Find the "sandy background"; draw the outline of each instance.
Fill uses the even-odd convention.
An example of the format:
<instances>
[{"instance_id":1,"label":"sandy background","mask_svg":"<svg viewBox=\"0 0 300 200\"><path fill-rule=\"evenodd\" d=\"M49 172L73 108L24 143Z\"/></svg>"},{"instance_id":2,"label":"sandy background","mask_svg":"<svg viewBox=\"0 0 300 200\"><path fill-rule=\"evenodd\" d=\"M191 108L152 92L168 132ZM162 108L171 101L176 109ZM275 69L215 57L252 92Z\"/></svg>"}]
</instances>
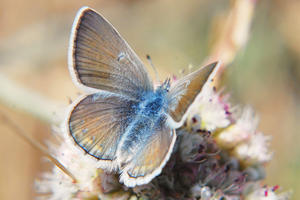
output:
<instances>
[{"instance_id":1,"label":"sandy background","mask_svg":"<svg viewBox=\"0 0 300 200\"><path fill-rule=\"evenodd\" d=\"M197 66L204 62L208 55L212 38L212 28L216 21L225 15L231 2L226 0L196 0L182 1L178 0L104 1L54 0L50 1L40 0L0 0L0 112L10 117L16 122L33 138L41 142L47 141L51 134L51 128L47 117L43 118L28 112L36 110L48 112L53 103L62 107L68 104L69 98L75 98L78 91L72 83L67 68L67 48L70 29L76 12L81 6L88 5L101 13L115 26L146 64L145 55L150 54L155 65L164 77L168 74L178 74L179 69L187 68L189 64ZM230 92L232 102L241 106L249 104L255 108L261 119L259 129L273 138L271 147L275 153L273 160L267 165L267 178L265 183L271 185L279 185L282 190L294 189L293 199L300 199L300 132L300 100L300 2L296 0L258 0L256 7L247 45L239 51L233 63L229 65L224 77L224 84L226 91ZM35 150L12 132L10 127L0 121L0 132L1 136L0 145L0 199L6 200L15 199L32 199L35 195L33 188L33 182L48 166L41 160L41 153ZM15 92L11 85L38 96L43 104L39 105L27 99L25 95L15 97L15 102L5 97L10 96L3 93L8 87L11 94ZM18 105L27 103L27 111L21 110Z\"/></svg>"}]
</instances>

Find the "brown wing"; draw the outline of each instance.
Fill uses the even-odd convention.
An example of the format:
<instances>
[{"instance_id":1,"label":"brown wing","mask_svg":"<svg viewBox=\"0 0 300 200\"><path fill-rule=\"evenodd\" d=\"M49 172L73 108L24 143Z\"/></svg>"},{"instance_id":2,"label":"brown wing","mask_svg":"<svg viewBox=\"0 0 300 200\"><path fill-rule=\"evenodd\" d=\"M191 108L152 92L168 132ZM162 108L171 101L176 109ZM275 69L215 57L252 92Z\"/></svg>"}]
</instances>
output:
<instances>
[{"instance_id":1,"label":"brown wing","mask_svg":"<svg viewBox=\"0 0 300 200\"><path fill-rule=\"evenodd\" d=\"M202 88L208 79L210 75L216 66L218 64L215 62L200 69L184 77L176 82L175 83L175 84L171 86L170 92L168 94L168 99L170 103L169 102L170 115L175 122L176 123L178 123L182 121L182 119L188 108L192 103L200 92Z\"/></svg>"},{"instance_id":2,"label":"brown wing","mask_svg":"<svg viewBox=\"0 0 300 200\"><path fill-rule=\"evenodd\" d=\"M126 42L113 27L111 24L95 11L87 7L84 7L79 10L73 25L70 42L69 55L69 69L74 82L80 87L87 90L90 88L99 89L108 92L116 93L135 98L139 97L143 91L153 90L151 81L145 68L140 60Z\"/></svg>"},{"instance_id":3,"label":"brown wing","mask_svg":"<svg viewBox=\"0 0 300 200\"><path fill-rule=\"evenodd\" d=\"M74 107L70 113L67 124L67 128L76 143L85 151L92 156L102 161L113 162L116 160L116 153L119 142L124 132L134 115L134 111L132 108L135 102L123 98L115 95L105 95L101 94L92 94L84 97L77 102L74 103ZM113 168L113 167L114 166L107 166ZM102 166L106 168L106 165Z\"/></svg>"}]
</instances>

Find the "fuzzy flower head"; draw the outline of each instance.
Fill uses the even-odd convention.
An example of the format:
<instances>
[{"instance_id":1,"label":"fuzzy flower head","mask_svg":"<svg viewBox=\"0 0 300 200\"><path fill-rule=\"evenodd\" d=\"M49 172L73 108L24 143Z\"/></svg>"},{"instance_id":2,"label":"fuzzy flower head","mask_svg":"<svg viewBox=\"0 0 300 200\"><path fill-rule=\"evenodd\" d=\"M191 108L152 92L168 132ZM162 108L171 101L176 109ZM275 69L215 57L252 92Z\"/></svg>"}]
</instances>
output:
<instances>
[{"instance_id":1,"label":"fuzzy flower head","mask_svg":"<svg viewBox=\"0 0 300 200\"><path fill-rule=\"evenodd\" d=\"M239 145L234 149L234 153L236 156L238 158L244 162L250 164L260 163L264 163L270 161L272 157L273 153L269 152L269 145L271 137L269 136L265 136L265 135L261 133L257 133L253 135L252 135L251 139L247 142Z\"/></svg>"},{"instance_id":2,"label":"fuzzy flower head","mask_svg":"<svg viewBox=\"0 0 300 200\"><path fill-rule=\"evenodd\" d=\"M257 187L256 185L256 189L251 192L246 196L245 200L286 200L290 199L291 193L292 192L289 192L277 193L278 186L270 187Z\"/></svg>"},{"instance_id":3,"label":"fuzzy flower head","mask_svg":"<svg viewBox=\"0 0 300 200\"><path fill-rule=\"evenodd\" d=\"M216 91L212 85L206 84L189 111L185 124L176 131L177 138L170 158L162 170L162 172L149 183L129 188L119 182L120 178L116 170L104 171L100 167L97 159L88 155L77 145L64 128L57 130L60 145L50 144L49 148L52 155L75 176L76 182L65 174L57 167L53 167L52 171L44 174L40 180L36 182L37 190L40 194L45 194L40 199L58 200L63 199L69 200L108 199L124 200L129 199L138 199L142 200L155 199L163 199L174 200L178 199L197 200L255 200L286 200L289 196L281 194L277 195L274 189L251 187L258 184L265 176L263 164L271 159L272 155L269 151L270 138L257 131L258 118L250 107L246 107L239 116L228 102L228 96Z\"/></svg>"},{"instance_id":4,"label":"fuzzy flower head","mask_svg":"<svg viewBox=\"0 0 300 200\"><path fill-rule=\"evenodd\" d=\"M237 119L235 123L232 124L227 128L217 134L216 139L217 143L223 148L230 150L233 154L235 156L241 161L245 164L250 165L268 162L272 157L273 154L269 151L271 137L267 136L262 133L257 131L258 119L251 107L247 107L243 109L241 116Z\"/></svg>"},{"instance_id":5,"label":"fuzzy flower head","mask_svg":"<svg viewBox=\"0 0 300 200\"><path fill-rule=\"evenodd\" d=\"M232 124L227 128L218 134L218 136L216 137L220 144L221 145L227 148L232 148L238 144L249 139L255 134L258 124L258 118L251 107L248 106L243 109L241 114L239 118L237 119L235 123Z\"/></svg>"},{"instance_id":6,"label":"fuzzy flower head","mask_svg":"<svg viewBox=\"0 0 300 200\"><path fill-rule=\"evenodd\" d=\"M187 127L193 131L197 131L199 132L204 131L208 131L212 132L218 128L222 128L227 127L230 123L230 114L231 116L230 106L228 102L228 95L222 96L220 92L216 92L213 86L206 84L197 98L193 104L188 114L187 121Z\"/></svg>"}]
</instances>

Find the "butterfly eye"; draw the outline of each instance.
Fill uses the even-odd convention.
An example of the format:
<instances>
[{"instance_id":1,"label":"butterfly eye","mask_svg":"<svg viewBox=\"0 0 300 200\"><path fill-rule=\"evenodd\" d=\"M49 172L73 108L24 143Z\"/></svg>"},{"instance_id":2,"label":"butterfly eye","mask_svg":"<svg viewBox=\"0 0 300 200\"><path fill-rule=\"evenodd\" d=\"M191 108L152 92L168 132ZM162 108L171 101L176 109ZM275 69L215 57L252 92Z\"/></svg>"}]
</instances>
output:
<instances>
[{"instance_id":1,"label":"butterfly eye","mask_svg":"<svg viewBox=\"0 0 300 200\"><path fill-rule=\"evenodd\" d=\"M170 84L168 84L166 88L166 91L169 92L170 90Z\"/></svg>"},{"instance_id":2,"label":"butterfly eye","mask_svg":"<svg viewBox=\"0 0 300 200\"><path fill-rule=\"evenodd\" d=\"M170 78L168 78L164 83L164 87L166 92L169 92L170 88Z\"/></svg>"},{"instance_id":3,"label":"butterfly eye","mask_svg":"<svg viewBox=\"0 0 300 200\"><path fill-rule=\"evenodd\" d=\"M169 92L170 88L170 86L169 82L167 82L163 85L165 86L163 87L166 92Z\"/></svg>"}]
</instances>

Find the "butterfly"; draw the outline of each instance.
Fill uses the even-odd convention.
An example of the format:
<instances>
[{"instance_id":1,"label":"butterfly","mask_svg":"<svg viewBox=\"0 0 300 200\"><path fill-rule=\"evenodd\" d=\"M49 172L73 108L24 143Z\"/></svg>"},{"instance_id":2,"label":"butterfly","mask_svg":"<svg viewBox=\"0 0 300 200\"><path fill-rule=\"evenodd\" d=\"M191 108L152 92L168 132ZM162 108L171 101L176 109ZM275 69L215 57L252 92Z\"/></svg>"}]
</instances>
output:
<instances>
[{"instance_id":1,"label":"butterfly","mask_svg":"<svg viewBox=\"0 0 300 200\"><path fill-rule=\"evenodd\" d=\"M78 87L87 93L71 104L71 109L66 121L66 129L79 147L92 157L96 158L100 168L109 171L117 171L120 175L120 181L129 187L148 183L155 177L161 173L162 169L170 158L176 139L175 129L183 125L188 109L215 68L218 63L213 63L185 76L172 84L169 78L159 86L155 88L143 63L122 37L107 20L91 8L83 7L78 12L73 25L71 34L68 59L69 70L73 81Z\"/></svg>"}]
</instances>

